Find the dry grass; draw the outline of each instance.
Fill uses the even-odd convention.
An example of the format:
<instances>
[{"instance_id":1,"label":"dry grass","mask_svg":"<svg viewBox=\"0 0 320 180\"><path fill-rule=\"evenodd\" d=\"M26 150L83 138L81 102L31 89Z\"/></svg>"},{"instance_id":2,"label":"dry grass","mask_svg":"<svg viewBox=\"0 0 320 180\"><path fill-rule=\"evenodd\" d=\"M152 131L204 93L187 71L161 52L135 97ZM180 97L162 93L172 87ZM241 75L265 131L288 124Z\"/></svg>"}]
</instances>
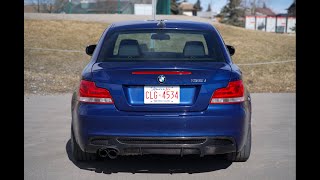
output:
<instances>
[{"instance_id":1,"label":"dry grass","mask_svg":"<svg viewBox=\"0 0 320 180\"><path fill-rule=\"evenodd\" d=\"M85 45L97 43L97 42L107 25L103 23L95 23L75 21L49 20L51 21L39 20L25 20L24 45L27 49L28 47L37 48L47 48L77 50L83 51L83 53L73 52L42 51L25 49L24 58L24 85L25 93L38 93L42 94L71 92L75 84L79 81L79 77L83 68L89 61L90 57L84 54ZM296 56L295 51L295 35L276 34L246 30L245 29L217 24L216 26L219 30L227 44L233 45L236 49L236 53L233 57L234 62L238 64L245 63L251 63L271 61L294 60ZM246 84L251 92L295 92L295 62L288 63L252 66L241 66Z\"/></svg>"},{"instance_id":2,"label":"dry grass","mask_svg":"<svg viewBox=\"0 0 320 180\"><path fill-rule=\"evenodd\" d=\"M236 50L233 60L236 63L250 63L271 61L296 60L296 39L295 35L281 34L263 32L259 31L249 30L237 27L229 26L222 24L216 24L215 26L220 32L226 44L229 44L234 46Z\"/></svg>"},{"instance_id":3,"label":"dry grass","mask_svg":"<svg viewBox=\"0 0 320 180\"><path fill-rule=\"evenodd\" d=\"M214 24L220 32L226 44L229 44L234 46L236 50L233 60L236 64L249 63L254 63L275 61L296 60L296 35L268 33L259 31L247 30L242 28L224 25L222 24ZM294 61L286 63L262 65L248 66L240 66L243 73L243 77L246 84L251 92L295 92L296 84L296 65Z\"/></svg>"},{"instance_id":4,"label":"dry grass","mask_svg":"<svg viewBox=\"0 0 320 180\"><path fill-rule=\"evenodd\" d=\"M82 53L72 52L42 51L25 49L24 54L24 89L25 93L38 93L42 94L71 92L75 84L79 81L79 77L84 66L89 62L90 58L89 56L85 55L84 50L87 45L96 43L107 25L100 23L94 23L71 21L56 21L34 20L25 20L24 45L26 47L39 48L47 48L73 50L79 50L84 52Z\"/></svg>"}]
</instances>

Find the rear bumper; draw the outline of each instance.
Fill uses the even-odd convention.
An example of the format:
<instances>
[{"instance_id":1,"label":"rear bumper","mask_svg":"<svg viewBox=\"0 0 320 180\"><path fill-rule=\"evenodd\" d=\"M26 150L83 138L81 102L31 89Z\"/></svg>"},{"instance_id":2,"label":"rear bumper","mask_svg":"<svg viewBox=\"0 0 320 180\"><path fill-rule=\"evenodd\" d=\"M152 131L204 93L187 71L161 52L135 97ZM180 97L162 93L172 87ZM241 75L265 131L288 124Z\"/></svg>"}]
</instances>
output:
<instances>
[{"instance_id":1,"label":"rear bumper","mask_svg":"<svg viewBox=\"0 0 320 180\"><path fill-rule=\"evenodd\" d=\"M223 154L237 151L234 139L229 137L217 137L213 138L207 137L146 137L93 137L89 139L89 143L86 147L86 151L92 153L96 153L99 149L108 148L114 148L118 150L120 155L132 155L155 154L179 155L183 156L184 155L197 154L201 156L208 155L219 154Z\"/></svg>"},{"instance_id":2,"label":"rear bumper","mask_svg":"<svg viewBox=\"0 0 320 180\"><path fill-rule=\"evenodd\" d=\"M127 112L119 111L112 105L98 105L77 103L73 113L73 128L76 140L82 150L88 152L96 152L99 148L114 147L119 149L120 155L135 154L198 154L202 155L215 154L221 154L240 150L244 144L250 118L250 112L246 103L221 105L209 105L205 111L201 112L178 112L174 113L170 112ZM139 143L135 144L120 143L118 138L130 138L177 139L205 138L204 142L196 144L183 143L163 144L143 144ZM220 145L215 143L215 139L227 139L233 143ZM103 144L95 144L91 142L94 139L100 139L109 141Z\"/></svg>"}]
</instances>

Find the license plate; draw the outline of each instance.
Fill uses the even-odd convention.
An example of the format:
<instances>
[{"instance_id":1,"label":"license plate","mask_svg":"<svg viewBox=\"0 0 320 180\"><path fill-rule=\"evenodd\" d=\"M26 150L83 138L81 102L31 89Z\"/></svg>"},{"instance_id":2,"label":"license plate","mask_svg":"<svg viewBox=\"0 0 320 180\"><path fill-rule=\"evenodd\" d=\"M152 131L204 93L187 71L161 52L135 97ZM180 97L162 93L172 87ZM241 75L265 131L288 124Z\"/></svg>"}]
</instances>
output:
<instances>
[{"instance_id":1,"label":"license plate","mask_svg":"<svg viewBox=\"0 0 320 180\"><path fill-rule=\"evenodd\" d=\"M180 102L180 86L144 86L144 104L179 104Z\"/></svg>"}]
</instances>

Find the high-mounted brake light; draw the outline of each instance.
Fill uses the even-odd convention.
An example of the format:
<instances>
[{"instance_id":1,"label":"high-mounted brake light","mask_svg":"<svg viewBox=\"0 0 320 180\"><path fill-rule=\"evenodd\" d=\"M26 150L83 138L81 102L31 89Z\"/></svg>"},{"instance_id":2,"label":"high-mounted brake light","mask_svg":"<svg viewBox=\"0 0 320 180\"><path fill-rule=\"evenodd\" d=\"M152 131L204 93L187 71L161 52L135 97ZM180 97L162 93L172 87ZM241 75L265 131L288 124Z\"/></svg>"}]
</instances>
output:
<instances>
[{"instance_id":1,"label":"high-mounted brake light","mask_svg":"<svg viewBox=\"0 0 320 180\"><path fill-rule=\"evenodd\" d=\"M223 88L217 89L213 94L210 101L210 104L226 104L239 103L244 101L244 87L241 79L237 81L235 81L229 82L228 86Z\"/></svg>"},{"instance_id":2,"label":"high-mounted brake light","mask_svg":"<svg viewBox=\"0 0 320 180\"><path fill-rule=\"evenodd\" d=\"M132 72L132 74L137 75L153 75L151 74L160 75L160 74L167 75L188 75L193 74L189 71L136 71Z\"/></svg>"},{"instance_id":3,"label":"high-mounted brake light","mask_svg":"<svg viewBox=\"0 0 320 180\"><path fill-rule=\"evenodd\" d=\"M104 104L113 104L112 96L111 96L110 92L106 89L101 88L97 87L96 86L94 82L83 80L81 80L79 91L79 99L77 99L81 102L91 103Z\"/></svg>"}]
</instances>

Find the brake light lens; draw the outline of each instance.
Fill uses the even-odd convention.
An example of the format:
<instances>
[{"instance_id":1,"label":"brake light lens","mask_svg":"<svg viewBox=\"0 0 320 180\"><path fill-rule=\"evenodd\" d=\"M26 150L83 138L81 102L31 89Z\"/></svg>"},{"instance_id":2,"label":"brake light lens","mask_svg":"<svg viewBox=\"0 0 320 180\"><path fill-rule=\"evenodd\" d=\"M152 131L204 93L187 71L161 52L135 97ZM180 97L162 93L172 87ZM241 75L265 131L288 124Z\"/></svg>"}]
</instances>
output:
<instances>
[{"instance_id":1,"label":"brake light lens","mask_svg":"<svg viewBox=\"0 0 320 180\"><path fill-rule=\"evenodd\" d=\"M224 88L217 89L213 94L210 101L210 104L225 104L240 103L244 101L244 87L242 81L243 80L239 80L235 81L229 82L228 86Z\"/></svg>"},{"instance_id":2,"label":"brake light lens","mask_svg":"<svg viewBox=\"0 0 320 180\"><path fill-rule=\"evenodd\" d=\"M94 82L83 80L81 80L79 91L79 99L77 99L81 102L91 103L104 104L113 104L112 96L111 96L110 92L106 89L101 88L97 87L96 86Z\"/></svg>"}]
</instances>

